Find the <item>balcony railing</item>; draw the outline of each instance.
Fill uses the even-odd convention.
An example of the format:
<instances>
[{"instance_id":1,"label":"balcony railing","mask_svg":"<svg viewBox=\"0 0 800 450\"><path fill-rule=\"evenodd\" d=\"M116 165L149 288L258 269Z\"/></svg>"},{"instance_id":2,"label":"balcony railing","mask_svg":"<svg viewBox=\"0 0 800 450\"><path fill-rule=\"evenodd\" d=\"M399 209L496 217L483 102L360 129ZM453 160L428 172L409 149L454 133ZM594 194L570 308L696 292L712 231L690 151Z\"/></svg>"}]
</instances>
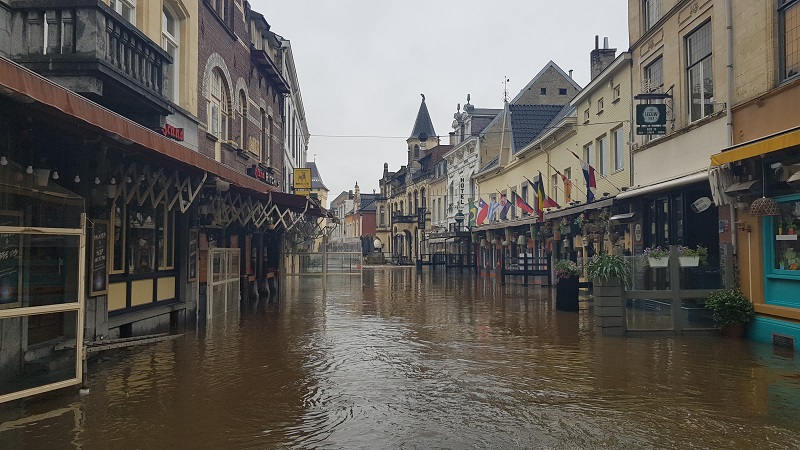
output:
<instances>
[{"instance_id":1,"label":"balcony railing","mask_svg":"<svg viewBox=\"0 0 800 450\"><path fill-rule=\"evenodd\" d=\"M12 3L12 59L46 76L78 77L88 75L112 79L128 87L136 86L137 94L143 94L160 103L161 109L170 109L164 92L172 57L157 44L106 5L99 0L52 0L42 1L25 0ZM81 86L100 97L110 95L103 88Z\"/></svg>"}]
</instances>

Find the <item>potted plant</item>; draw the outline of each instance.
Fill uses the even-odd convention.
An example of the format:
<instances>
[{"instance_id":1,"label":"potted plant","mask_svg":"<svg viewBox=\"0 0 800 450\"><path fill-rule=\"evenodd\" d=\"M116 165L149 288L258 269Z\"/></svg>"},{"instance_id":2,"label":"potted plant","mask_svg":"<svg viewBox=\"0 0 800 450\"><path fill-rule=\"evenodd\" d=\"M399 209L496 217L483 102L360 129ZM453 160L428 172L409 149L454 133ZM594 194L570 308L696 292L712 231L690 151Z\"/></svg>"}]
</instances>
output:
<instances>
[{"instance_id":1,"label":"potted plant","mask_svg":"<svg viewBox=\"0 0 800 450\"><path fill-rule=\"evenodd\" d=\"M782 227L778 234L783 234L784 229L790 235L794 235L795 228L796 226L794 218L792 215L787 215L782 221Z\"/></svg>"},{"instance_id":2,"label":"potted plant","mask_svg":"<svg viewBox=\"0 0 800 450\"><path fill-rule=\"evenodd\" d=\"M746 323L750 321L754 314L753 304L748 300L738 288L733 288L713 293L705 302L705 306L713 312L713 318L716 323L721 326L723 335L727 337L742 337L744 334L744 327Z\"/></svg>"},{"instance_id":3,"label":"potted plant","mask_svg":"<svg viewBox=\"0 0 800 450\"><path fill-rule=\"evenodd\" d=\"M707 248L698 245L695 249L685 246L678 246L678 252L680 267L696 267L701 264L707 264L708 253Z\"/></svg>"},{"instance_id":4,"label":"potted plant","mask_svg":"<svg viewBox=\"0 0 800 450\"><path fill-rule=\"evenodd\" d=\"M648 247L644 249L642 256L645 258L651 268L664 268L668 266L669 260L669 251L658 246L653 248Z\"/></svg>"},{"instance_id":5,"label":"potted plant","mask_svg":"<svg viewBox=\"0 0 800 450\"><path fill-rule=\"evenodd\" d=\"M562 234L570 234L571 230L571 227L569 222L567 218L563 218L560 222L559 229Z\"/></svg>"},{"instance_id":6,"label":"potted plant","mask_svg":"<svg viewBox=\"0 0 800 450\"><path fill-rule=\"evenodd\" d=\"M554 271L557 279L556 290L556 309L566 311L577 311L579 303L578 301L579 285L579 269L576 263L570 260L560 259L555 262L554 267Z\"/></svg>"},{"instance_id":7,"label":"potted plant","mask_svg":"<svg viewBox=\"0 0 800 450\"><path fill-rule=\"evenodd\" d=\"M589 278L593 279L595 284L606 285L620 283L627 287L631 277L631 269L628 263L623 256L601 253L588 265L588 274Z\"/></svg>"}]
</instances>

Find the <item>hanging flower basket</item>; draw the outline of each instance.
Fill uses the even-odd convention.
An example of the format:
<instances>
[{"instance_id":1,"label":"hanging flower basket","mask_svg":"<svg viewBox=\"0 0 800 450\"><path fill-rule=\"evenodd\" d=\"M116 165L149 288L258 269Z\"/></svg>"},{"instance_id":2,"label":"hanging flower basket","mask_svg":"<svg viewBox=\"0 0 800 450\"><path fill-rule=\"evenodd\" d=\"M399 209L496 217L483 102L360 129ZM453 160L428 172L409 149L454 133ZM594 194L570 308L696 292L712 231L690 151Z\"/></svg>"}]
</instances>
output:
<instances>
[{"instance_id":1,"label":"hanging flower basket","mask_svg":"<svg viewBox=\"0 0 800 450\"><path fill-rule=\"evenodd\" d=\"M648 263L651 268L663 268L668 267L669 259L669 257L648 257Z\"/></svg>"},{"instance_id":2,"label":"hanging flower basket","mask_svg":"<svg viewBox=\"0 0 800 450\"><path fill-rule=\"evenodd\" d=\"M680 267L695 267L699 266L700 258L699 256L679 256L679 261Z\"/></svg>"}]
</instances>

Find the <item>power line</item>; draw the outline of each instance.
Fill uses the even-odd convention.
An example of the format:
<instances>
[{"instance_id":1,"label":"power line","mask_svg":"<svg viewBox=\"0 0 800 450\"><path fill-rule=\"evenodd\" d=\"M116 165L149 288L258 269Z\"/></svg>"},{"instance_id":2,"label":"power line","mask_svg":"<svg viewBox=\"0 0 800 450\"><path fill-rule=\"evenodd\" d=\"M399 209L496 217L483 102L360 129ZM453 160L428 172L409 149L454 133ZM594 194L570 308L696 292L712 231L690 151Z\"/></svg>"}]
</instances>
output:
<instances>
[{"instance_id":1,"label":"power line","mask_svg":"<svg viewBox=\"0 0 800 450\"><path fill-rule=\"evenodd\" d=\"M410 137L379 135L341 135L319 134L312 134L309 136L320 138L336 138L359 139L401 139L405 140ZM587 124L573 124L574 127L583 127L597 125L611 125L629 123L631 120L620 120L622 121L602 122L595 122ZM495 131L483 133L479 133L482 135L493 134L501 134L509 131L505 130L503 131ZM544 131L561 128L559 127L546 127L541 130L540 134ZM447 136L437 136L435 137L443 138Z\"/></svg>"}]
</instances>

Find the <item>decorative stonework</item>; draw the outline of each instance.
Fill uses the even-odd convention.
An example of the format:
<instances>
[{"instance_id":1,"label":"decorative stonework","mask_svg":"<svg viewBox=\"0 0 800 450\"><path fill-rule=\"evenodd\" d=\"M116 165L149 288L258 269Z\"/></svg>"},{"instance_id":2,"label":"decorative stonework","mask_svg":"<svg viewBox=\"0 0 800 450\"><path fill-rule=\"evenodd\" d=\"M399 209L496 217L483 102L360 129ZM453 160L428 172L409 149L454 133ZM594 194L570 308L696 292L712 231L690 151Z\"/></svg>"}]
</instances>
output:
<instances>
[{"instance_id":1,"label":"decorative stonework","mask_svg":"<svg viewBox=\"0 0 800 450\"><path fill-rule=\"evenodd\" d=\"M249 105L249 96L248 89L247 85L245 81L241 76L236 81L236 85L235 94L232 100L234 111L239 111L239 92L244 90L245 96Z\"/></svg>"},{"instance_id":2,"label":"decorative stonework","mask_svg":"<svg viewBox=\"0 0 800 450\"><path fill-rule=\"evenodd\" d=\"M210 98L209 88L210 90L210 80L211 74L214 68L219 68L223 74L224 77L229 87L232 80L232 78L225 62L221 55L215 52L207 60L203 74L202 94L205 99ZM228 92L229 96L232 93Z\"/></svg>"}]
</instances>

